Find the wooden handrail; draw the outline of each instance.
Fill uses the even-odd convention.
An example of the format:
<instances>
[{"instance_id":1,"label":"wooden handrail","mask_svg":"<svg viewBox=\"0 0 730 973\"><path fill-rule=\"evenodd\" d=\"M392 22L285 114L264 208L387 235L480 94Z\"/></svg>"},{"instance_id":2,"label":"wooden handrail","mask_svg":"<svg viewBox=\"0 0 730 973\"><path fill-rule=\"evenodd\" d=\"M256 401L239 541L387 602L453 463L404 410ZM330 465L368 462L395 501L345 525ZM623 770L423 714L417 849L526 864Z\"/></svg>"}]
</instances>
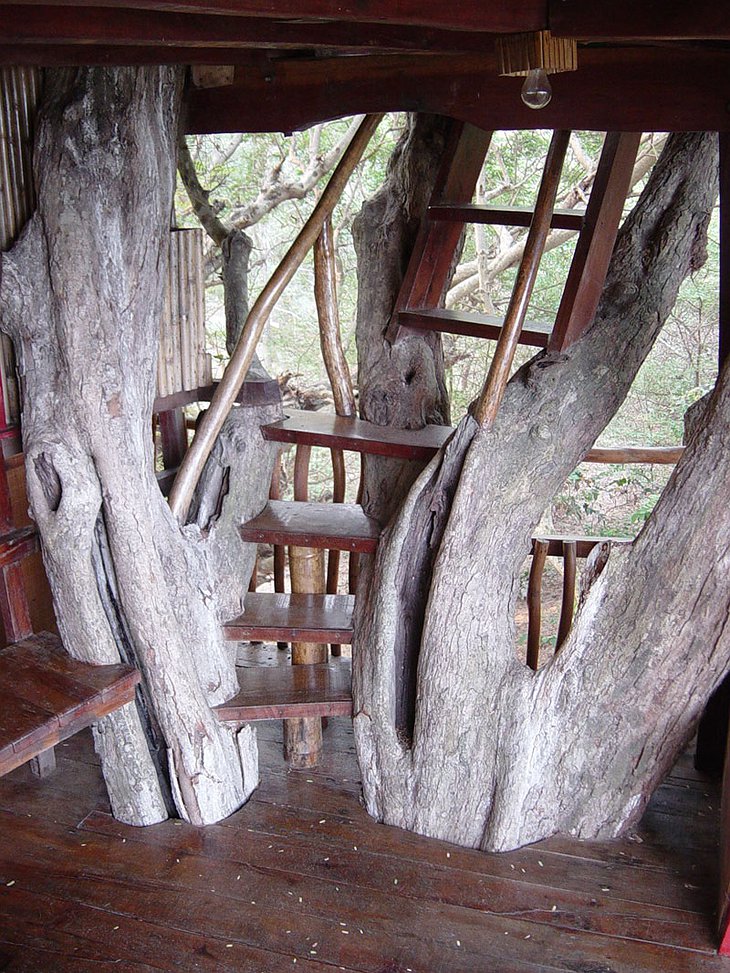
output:
<instances>
[{"instance_id":1,"label":"wooden handrail","mask_svg":"<svg viewBox=\"0 0 730 973\"><path fill-rule=\"evenodd\" d=\"M365 117L336 168L314 210L287 253L255 302L219 385L201 421L194 439L183 460L169 498L170 508L180 523L184 523L195 488L218 435L244 381L255 352L256 346L274 306L320 234L325 221L331 214L383 115L379 114Z\"/></svg>"},{"instance_id":2,"label":"wooden handrail","mask_svg":"<svg viewBox=\"0 0 730 973\"><path fill-rule=\"evenodd\" d=\"M570 132L559 130L554 132L547 155L534 213L509 305L485 384L474 411L475 420L482 426L490 426L496 417L507 383L549 231L564 159L570 139Z\"/></svg>"},{"instance_id":3,"label":"wooden handrail","mask_svg":"<svg viewBox=\"0 0 730 973\"><path fill-rule=\"evenodd\" d=\"M681 446L661 447L645 447L621 446L619 447L594 447L587 453L582 462L589 463L622 464L637 463L672 465L678 463L685 447Z\"/></svg>"}]
</instances>

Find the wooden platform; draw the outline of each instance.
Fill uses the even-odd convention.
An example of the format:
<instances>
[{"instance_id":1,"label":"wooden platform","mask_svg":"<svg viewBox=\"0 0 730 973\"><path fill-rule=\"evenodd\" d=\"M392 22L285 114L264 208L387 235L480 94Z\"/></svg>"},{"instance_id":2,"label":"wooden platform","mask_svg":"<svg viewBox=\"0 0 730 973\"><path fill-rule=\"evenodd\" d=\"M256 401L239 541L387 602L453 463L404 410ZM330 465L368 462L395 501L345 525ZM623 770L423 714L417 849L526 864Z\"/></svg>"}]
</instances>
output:
<instances>
[{"instance_id":1,"label":"wooden platform","mask_svg":"<svg viewBox=\"0 0 730 973\"><path fill-rule=\"evenodd\" d=\"M271 500L259 515L241 526L240 533L243 540L258 543L269 543L279 545L293 544L297 546L363 552L374 552L382 527L366 515L358 504L323 504L294 501L275 501Z\"/></svg>"},{"instance_id":2,"label":"wooden platform","mask_svg":"<svg viewBox=\"0 0 730 973\"><path fill-rule=\"evenodd\" d=\"M97 761L85 732L59 747L59 771L39 782L25 766L0 780L0 968L6 973L89 973L96 971L207 973L333 973L589 973L723 973L730 965L713 954L712 912L717 854L717 792L684 760L656 796L639 828L622 841L582 842L559 837L504 855L481 854L374 823L362 807L349 720L331 720L325 732L325 761L316 771L286 771L281 755L280 724L262 724L258 729L262 783L247 805L223 823L202 830L175 820L149 828L129 828L110 818Z\"/></svg>"},{"instance_id":3,"label":"wooden platform","mask_svg":"<svg viewBox=\"0 0 730 973\"><path fill-rule=\"evenodd\" d=\"M133 699L136 685L141 677L138 671L127 665L96 666L73 660L64 650L57 636L41 632L0 651L0 775L5 774Z\"/></svg>"},{"instance_id":4,"label":"wooden platform","mask_svg":"<svg viewBox=\"0 0 730 973\"><path fill-rule=\"evenodd\" d=\"M226 639L237 641L259 640L264 641L286 641L321 642L337 644L349 644L352 640L352 619L355 597L348 595L290 594L284 593L248 592L244 601L244 613L222 626Z\"/></svg>"},{"instance_id":5,"label":"wooden platform","mask_svg":"<svg viewBox=\"0 0 730 973\"><path fill-rule=\"evenodd\" d=\"M240 690L237 696L214 708L220 721L237 722L320 716L352 716L351 672L349 659L342 658L326 664L290 665L270 667L252 667L239 669Z\"/></svg>"}]
</instances>

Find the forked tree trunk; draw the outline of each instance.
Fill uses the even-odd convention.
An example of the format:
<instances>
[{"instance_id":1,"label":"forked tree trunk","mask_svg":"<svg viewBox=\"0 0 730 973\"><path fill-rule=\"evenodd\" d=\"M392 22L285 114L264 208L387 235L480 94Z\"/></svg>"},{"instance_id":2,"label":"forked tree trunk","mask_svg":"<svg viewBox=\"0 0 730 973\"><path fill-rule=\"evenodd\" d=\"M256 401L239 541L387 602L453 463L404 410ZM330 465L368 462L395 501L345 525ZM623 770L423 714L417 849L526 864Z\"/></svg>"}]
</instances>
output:
<instances>
[{"instance_id":1,"label":"forked tree trunk","mask_svg":"<svg viewBox=\"0 0 730 973\"><path fill-rule=\"evenodd\" d=\"M113 662L122 657L139 666L143 675L142 699L100 722L95 735L115 815L141 825L164 818L173 806L194 824L214 821L238 808L257 784L256 736L248 726L237 732L219 723L209 707L231 696L237 687L232 652L221 639L215 569L221 558L195 525L180 529L160 493L153 473L151 421L158 328L174 186L177 125L182 75L175 69L88 69L48 72L34 158L39 208L12 252L3 257L0 308L2 326L15 340L24 391L23 430L29 499L39 529L62 637L71 655L95 662ZM247 456L247 466L265 468L261 485L253 484L239 499L254 511L264 503L270 470L266 453ZM233 531L231 512L212 528ZM249 580L243 568L241 594Z\"/></svg>"},{"instance_id":2,"label":"forked tree trunk","mask_svg":"<svg viewBox=\"0 0 730 973\"><path fill-rule=\"evenodd\" d=\"M513 376L495 425L487 432L465 418L447 449L421 475L379 545L369 582L361 585L353 653L356 739L369 812L383 821L470 846L501 851L562 831L585 837L615 835L637 820L652 792L691 735L706 700L726 670L730 656L730 638L725 629L730 598L727 582L730 517L722 492L730 470L730 374L726 369L700 426L652 517L630 550L615 550L585 599L562 653L536 674L516 659L514 621L519 572L543 509L619 407L673 305L681 279L703 262L706 230L717 189L716 137L684 134L671 139L619 237L595 324L564 356L540 354ZM397 677L402 644L415 645L413 671ZM412 679L414 694L403 693L403 680ZM374 279L384 271L371 266Z\"/></svg>"}]
</instances>

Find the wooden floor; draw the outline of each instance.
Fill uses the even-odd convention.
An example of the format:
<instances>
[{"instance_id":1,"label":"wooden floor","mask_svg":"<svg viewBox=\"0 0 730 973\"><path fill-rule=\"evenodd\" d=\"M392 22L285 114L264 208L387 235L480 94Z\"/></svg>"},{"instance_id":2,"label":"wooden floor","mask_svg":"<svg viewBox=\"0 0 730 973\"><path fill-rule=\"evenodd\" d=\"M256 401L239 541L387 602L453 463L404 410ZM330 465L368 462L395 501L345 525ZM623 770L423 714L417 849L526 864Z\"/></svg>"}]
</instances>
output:
<instances>
[{"instance_id":1,"label":"wooden floor","mask_svg":"<svg viewBox=\"0 0 730 973\"><path fill-rule=\"evenodd\" d=\"M361 807L349 720L331 719L326 732L327 758L317 772L286 772L280 754L280 724L260 724L262 784L248 805L222 824L199 830L176 821L145 829L127 828L111 819L88 730L59 747L59 771L39 781L23 766L0 781L0 970L45 973L160 970L250 973L351 970L385 973L522 973L560 970L575 973L730 971L730 962L714 956L712 912L716 877L717 792L683 761L657 795L639 830L626 840L586 844L558 837L507 855L485 855L374 824Z\"/></svg>"}]
</instances>

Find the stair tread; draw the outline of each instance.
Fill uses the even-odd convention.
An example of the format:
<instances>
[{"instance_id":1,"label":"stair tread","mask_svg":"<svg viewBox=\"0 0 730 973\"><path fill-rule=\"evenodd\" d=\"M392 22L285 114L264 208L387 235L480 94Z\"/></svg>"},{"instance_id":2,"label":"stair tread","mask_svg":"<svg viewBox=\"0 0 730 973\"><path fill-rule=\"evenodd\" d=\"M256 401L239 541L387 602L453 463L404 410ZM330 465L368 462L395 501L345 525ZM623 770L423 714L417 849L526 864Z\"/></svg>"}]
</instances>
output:
<instances>
[{"instance_id":1,"label":"stair tread","mask_svg":"<svg viewBox=\"0 0 730 973\"><path fill-rule=\"evenodd\" d=\"M316 665L291 665L238 668L240 690L232 699L214 708L219 720L234 722L318 716L352 716L351 666L348 659L340 659L326 664Z\"/></svg>"},{"instance_id":2,"label":"stair tread","mask_svg":"<svg viewBox=\"0 0 730 973\"><path fill-rule=\"evenodd\" d=\"M133 667L123 664L98 666L73 659L66 653L57 635L44 632L29 637L0 650L0 774L6 773L93 722L132 700L141 675Z\"/></svg>"},{"instance_id":3,"label":"stair tread","mask_svg":"<svg viewBox=\"0 0 730 973\"><path fill-rule=\"evenodd\" d=\"M300 501L280 501L270 500L259 515L242 525L239 529L243 541L280 545L291 544L303 547L323 548L356 552L373 552L376 548L381 528L380 524L365 514L361 506L354 504L311 503Z\"/></svg>"},{"instance_id":4,"label":"stair tread","mask_svg":"<svg viewBox=\"0 0 730 973\"><path fill-rule=\"evenodd\" d=\"M519 206L479 204L472 203L460 204L439 203L430 206L428 212L430 218L438 220L453 220L459 222L481 223L493 225L522 226L529 227L534 211L530 206ZM581 230L586 211L566 208L556 208L551 219L551 228L556 229Z\"/></svg>"},{"instance_id":5,"label":"stair tread","mask_svg":"<svg viewBox=\"0 0 730 973\"><path fill-rule=\"evenodd\" d=\"M403 326L497 340L501 332L504 319L498 316L477 312L467 312L436 308L406 309L399 313L400 322ZM553 327L543 322L526 321L518 343L539 347L546 347Z\"/></svg>"},{"instance_id":6,"label":"stair tread","mask_svg":"<svg viewBox=\"0 0 730 973\"><path fill-rule=\"evenodd\" d=\"M418 430L397 429L383 426L353 417L341 417L331 413L307 411L290 411L283 420L262 426L262 432L266 440L322 446L407 459L428 459L438 450L453 432L452 426L430 425Z\"/></svg>"},{"instance_id":7,"label":"stair tread","mask_svg":"<svg viewBox=\"0 0 730 973\"><path fill-rule=\"evenodd\" d=\"M230 640L242 641L251 640L274 641L312 641L339 644L349 644L352 639L352 618L355 600L352 595L250 592L244 598L244 612L223 626L225 637Z\"/></svg>"}]
</instances>

